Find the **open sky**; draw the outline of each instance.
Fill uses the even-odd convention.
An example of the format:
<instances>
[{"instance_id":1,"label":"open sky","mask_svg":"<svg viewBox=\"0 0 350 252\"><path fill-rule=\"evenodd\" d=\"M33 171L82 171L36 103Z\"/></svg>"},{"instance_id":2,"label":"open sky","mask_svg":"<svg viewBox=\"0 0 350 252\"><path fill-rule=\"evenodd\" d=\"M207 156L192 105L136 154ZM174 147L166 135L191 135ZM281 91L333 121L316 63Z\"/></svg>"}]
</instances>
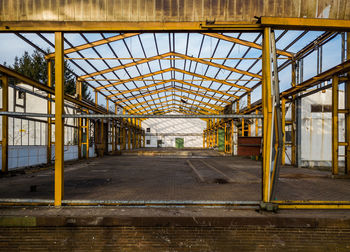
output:
<instances>
[{"instance_id":1,"label":"open sky","mask_svg":"<svg viewBox=\"0 0 350 252\"><path fill-rule=\"evenodd\" d=\"M262 56L260 50L252 48L245 54L247 47L240 45L233 46L233 43L196 33L189 34L181 33L172 34L164 33L157 34L147 33L110 43L110 48L107 44L96 47L96 51L89 49L81 51L83 57L99 57L98 53L104 57L113 57L128 58L132 56L142 58L149 57L173 51L195 57L207 58L211 57L220 58L248 57L255 58ZM173 67L219 79L249 79L250 77L231 72L227 70L222 70L199 63L191 63L187 60L179 60L171 61L161 59L160 63L154 60L148 64L142 64L137 67L128 68L128 71L119 70L114 73L105 74L105 78L118 79L125 79ZM15 56L21 56L26 51L32 53L34 48L14 34L0 33L0 63L13 64ZM341 38L339 34L335 39L324 46L323 50L322 71L327 70L341 62ZM261 60L258 60L254 66L250 67L254 60L212 60L214 62L258 74L261 69ZM82 44L104 38L101 34L90 33L83 36L79 34L64 34L71 44L65 43L65 48ZM304 59L304 80L316 75L317 71L316 63L317 55L316 51ZM319 36L323 32L309 32L287 50L294 53L298 51ZM277 49L283 49L292 41L302 33L302 31L288 31L277 43ZM96 60L91 61L98 70L104 69L131 62L131 60L108 60L104 63ZM241 35L237 33L226 33L225 35L255 42L261 44L262 35L256 33L245 33ZM281 91L290 87L291 68L289 67L279 73ZM44 50L49 49L53 51L52 47L37 35L28 33L29 34L21 34ZM169 72L162 75L153 76L157 79L195 79L195 77L178 72L173 74ZM84 75L83 69L89 72L96 72L94 68L81 60L75 60L81 69L71 64L75 72L80 75ZM227 91L236 89L221 84L205 81L200 84L209 88ZM118 88L120 90L142 86L142 82L138 81ZM260 88L252 93L252 103L260 98ZM49 42L54 43L54 34L42 34ZM117 36L117 33L104 33L105 37ZM68 57L80 57L79 53L71 53ZM246 85L251 88L256 82L251 82ZM99 97L99 102L104 105L104 100ZM276 38L283 32L276 31ZM280 59L279 65L286 60ZM193 84L199 84L199 81L194 81ZM247 82L239 82L240 86Z\"/></svg>"}]
</instances>

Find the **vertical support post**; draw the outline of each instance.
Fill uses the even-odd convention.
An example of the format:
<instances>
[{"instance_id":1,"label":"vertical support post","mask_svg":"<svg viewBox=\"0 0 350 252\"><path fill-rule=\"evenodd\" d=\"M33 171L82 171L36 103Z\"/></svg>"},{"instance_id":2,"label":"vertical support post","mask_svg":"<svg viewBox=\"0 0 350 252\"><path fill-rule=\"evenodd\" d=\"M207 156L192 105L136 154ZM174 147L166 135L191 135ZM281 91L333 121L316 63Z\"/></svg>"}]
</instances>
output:
<instances>
[{"instance_id":1,"label":"vertical support post","mask_svg":"<svg viewBox=\"0 0 350 252\"><path fill-rule=\"evenodd\" d=\"M63 32L55 32L55 195L54 206L61 206L64 193L64 120L62 116L64 111L64 57Z\"/></svg>"},{"instance_id":2,"label":"vertical support post","mask_svg":"<svg viewBox=\"0 0 350 252\"><path fill-rule=\"evenodd\" d=\"M8 116L3 115L2 118L2 143L1 141L2 149L2 172L6 173L7 171L8 173ZM8 89L8 75L7 77L6 75L2 77L2 111L7 112L8 110L9 105L8 94L9 94Z\"/></svg>"},{"instance_id":3,"label":"vertical support post","mask_svg":"<svg viewBox=\"0 0 350 252\"><path fill-rule=\"evenodd\" d=\"M99 106L98 105L98 93L96 89L94 90L95 94L95 107Z\"/></svg>"},{"instance_id":4,"label":"vertical support post","mask_svg":"<svg viewBox=\"0 0 350 252\"><path fill-rule=\"evenodd\" d=\"M255 136L258 136L259 130L259 120L257 117L255 120ZM258 110L257 111L256 109L255 114L258 115Z\"/></svg>"},{"instance_id":5,"label":"vertical support post","mask_svg":"<svg viewBox=\"0 0 350 252\"><path fill-rule=\"evenodd\" d=\"M78 118L78 158L81 159L82 157L82 136L83 134L82 129L83 131L82 126L83 118ZM81 100L82 90L81 86L81 82L79 81L77 81L76 84L76 93L78 100Z\"/></svg>"},{"instance_id":6,"label":"vertical support post","mask_svg":"<svg viewBox=\"0 0 350 252\"><path fill-rule=\"evenodd\" d=\"M231 120L231 124L230 137L230 154L233 155L234 153L234 143L233 139L234 135L234 126L235 128L234 124L234 120Z\"/></svg>"},{"instance_id":7,"label":"vertical support post","mask_svg":"<svg viewBox=\"0 0 350 252\"><path fill-rule=\"evenodd\" d=\"M247 108L250 109L251 107L251 95L250 91L247 95ZM248 123L248 136L251 136L251 125L252 124Z\"/></svg>"},{"instance_id":8,"label":"vertical support post","mask_svg":"<svg viewBox=\"0 0 350 252\"><path fill-rule=\"evenodd\" d=\"M47 163L50 164L51 164L52 156L52 119L53 118L49 117L47 119ZM48 87L52 87L52 61L49 59L47 62L47 67L48 81L47 83ZM47 106L47 114L52 114L52 102L49 100L53 97L52 96L49 92L47 96L48 97Z\"/></svg>"},{"instance_id":9,"label":"vertical support post","mask_svg":"<svg viewBox=\"0 0 350 252\"><path fill-rule=\"evenodd\" d=\"M345 174L350 174L350 72L348 72L347 75L348 80L345 83L345 110L346 108L347 112L345 115L345 140L347 144L345 148L345 156L346 154L345 161ZM350 32L349 32L345 34L347 38L346 41L346 59L349 60L350 58Z\"/></svg>"},{"instance_id":10,"label":"vertical support post","mask_svg":"<svg viewBox=\"0 0 350 252\"><path fill-rule=\"evenodd\" d=\"M296 133L297 126L296 119L296 108L297 110L296 103L296 97L294 94L292 97L292 106L291 115L292 127L291 136L292 140L291 151L291 165L296 165L297 148L296 139L297 134ZM296 63L294 60L292 63L292 74L291 78L292 82L292 87L296 86L296 80L297 82L296 73Z\"/></svg>"},{"instance_id":11,"label":"vertical support post","mask_svg":"<svg viewBox=\"0 0 350 252\"><path fill-rule=\"evenodd\" d=\"M271 28L269 27L264 28L263 40L262 75L263 73L262 86L262 99L263 119L264 117L263 126L263 160L262 183L262 198L263 202L270 202L270 177L271 161L272 139L272 124L273 126L271 87Z\"/></svg>"},{"instance_id":12,"label":"vertical support post","mask_svg":"<svg viewBox=\"0 0 350 252\"><path fill-rule=\"evenodd\" d=\"M282 165L285 165L286 147L286 142L285 129L285 125L286 107L286 101L283 97L281 101L281 105L282 123L282 143L283 141L282 152L281 161Z\"/></svg>"},{"instance_id":13,"label":"vertical support post","mask_svg":"<svg viewBox=\"0 0 350 252\"><path fill-rule=\"evenodd\" d=\"M338 87L339 81L338 76L333 76L332 83L332 174L334 175L338 175L338 148L339 150L338 141Z\"/></svg>"}]
</instances>

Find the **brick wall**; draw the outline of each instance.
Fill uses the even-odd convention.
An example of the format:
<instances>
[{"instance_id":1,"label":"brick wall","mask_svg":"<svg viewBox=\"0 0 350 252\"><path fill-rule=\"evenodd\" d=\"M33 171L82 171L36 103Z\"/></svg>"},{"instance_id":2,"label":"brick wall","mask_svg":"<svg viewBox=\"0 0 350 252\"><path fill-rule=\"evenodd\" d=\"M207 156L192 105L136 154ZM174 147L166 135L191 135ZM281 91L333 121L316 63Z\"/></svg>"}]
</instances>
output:
<instances>
[{"instance_id":1,"label":"brick wall","mask_svg":"<svg viewBox=\"0 0 350 252\"><path fill-rule=\"evenodd\" d=\"M350 228L297 227L281 228L270 226L236 226L224 227L198 226L138 227L127 226L113 227L73 227L61 226L59 227L0 227L0 251L86 251L90 250L97 251L316 251L350 251Z\"/></svg>"}]
</instances>

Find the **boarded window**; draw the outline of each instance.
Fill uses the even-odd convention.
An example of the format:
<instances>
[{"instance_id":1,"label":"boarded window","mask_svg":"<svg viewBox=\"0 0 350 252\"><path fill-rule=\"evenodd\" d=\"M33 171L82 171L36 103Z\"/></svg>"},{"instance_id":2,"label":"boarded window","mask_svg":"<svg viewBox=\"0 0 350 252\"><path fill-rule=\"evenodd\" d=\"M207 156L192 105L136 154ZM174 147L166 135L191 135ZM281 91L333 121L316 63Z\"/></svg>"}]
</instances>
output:
<instances>
[{"instance_id":1,"label":"boarded window","mask_svg":"<svg viewBox=\"0 0 350 252\"><path fill-rule=\"evenodd\" d=\"M332 105L324 105L323 108L323 112L332 112Z\"/></svg>"},{"instance_id":2,"label":"boarded window","mask_svg":"<svg viewBox=\"0 0 350 252\"><path fill-rule=\"evenodd\" d=\"M315 104L311 105L311 113L327 113L332 111L332 105L324 105L318 104Z\"/></svg>"},{"instance_id":3,"label":"boarded window","mask_svg":"<svg viewBox=\"0 0 350 252\"><path fill-rule=\"evenodd\" d=\"M312 106L311 104L311 113L313 113L322 112L323 108L322 110L322 105L317 104L313 104Z\"/></svg>"}]
</instances>

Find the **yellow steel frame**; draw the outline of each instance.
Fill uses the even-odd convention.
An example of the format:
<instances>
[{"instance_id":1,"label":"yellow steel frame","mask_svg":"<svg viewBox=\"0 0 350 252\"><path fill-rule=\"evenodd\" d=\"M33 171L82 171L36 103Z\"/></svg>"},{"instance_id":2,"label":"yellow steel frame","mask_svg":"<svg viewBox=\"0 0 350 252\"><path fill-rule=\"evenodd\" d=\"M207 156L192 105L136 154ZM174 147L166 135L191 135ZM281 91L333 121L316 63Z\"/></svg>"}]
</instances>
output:
<instances>
[{"instance_id":1,"label":"yellow steel frame","mask_svg":"<svg viewBox=\"0 0 350 252\"><path fill-rule=\"evenodd\" d=\"M128 111L131 111L129 112L142 113L147 108L155 106L166 103L176 102L180 102L179 100L175 99L169 99L171 100L166 100L161 102L148 105L143 107L139 109L134 108ZM198 105L195 106L197 107L207 111L208 113L217 114L219 113L219 111L211 109ZM185 107L187 106L184 104L178 103Z\"/></svg>"},{"instance_id":2,"label":"yellow steel frame","mask_svg":"<svg viewBox=\"0 0 350 252\"><path fill-rule=\"evenodd\" d=\"M243 43L247 46L262 49L262 76L245 71L221 65L202 59L191 57L177 53L168 53L141 60L113 68L86 75L80 77L79 81L105 73L163 58L173 56L216 67L256 78L262 80L262 111L264 119L263 126L263 183L262 198L264 202L270 202L279 204L280 208L313 208L318 209L331 208L346 209L350 208L350 201L339 202L335 201L271 201L270 194L270 178L272 143L272 133L274 121L272 104L271 77L271 28L320 29L326 29L350 31L350 20L335 20L313 19L287 18L261 17L261 24L249 25L230 23L226 26L226 30L254 30L261 31L263 26L263 46L245 41L232 41L233 38L222 35L203 34L237 43ZM65 50L63 44L63 31L110 31L114 30L127 31L151 31L162 30L173 31L177 30L188 31L224 30L223 25L218 22L214 25L210 25L198 22L147 23L124 23L120 22L118 26L112 26L113 22L98 23L83 25L73 22L55 22L51 23L33 22L8 22L0 21L0 31L55 31L55 52L47 58L55 57L55 145L55 206L61 206L64 193L63 187L64 134L63 107L65 98L87 108L92 109L96 112L101 112L97 105L97 91L96 95L96 107L91 108L88 104L76 101L73 97L65 96L63 91L64 77L63 73L64 67L64 54L80 50L96 46L100 44L109 43L108 39L94 42ZM332 170L333 174L338 174L338 150L340 144L347 147L347 160L350 156L349 152L350 134L347 134L346 143L338 143L338 112L338 87L339 77L335 72L333 76L332 117L332 147L333 165ZM206 140L203 136L203 145L212 146L217 142L217 130L223 122L227 128L227 122L208 120L208 126L206 132ZM303 90L319 80L314 79L300 85L293 85L295 72L292 67L292 89L282 93L282 97L293 95ZM3 115L2 158L2 169L8 167L4 163L7 158L4 146L7 142L7 133L8 123L4 120L8 117ZM6 71L10 71L0 66L0 70L6 75L2 77L4 97L2 111L8 111L8 89ZM138 130L138 135L142 132L140 120L132 122L128 118L128 146L130 150L132 130ZM216 100L216 98L195 93L191 91L175 87L168 87L138 97L142 97L170 90L177 90ZM174 104L167 104L161 112L175 111L183 113L188 113L184 110L177 110ZM28 79L28 83L52 94L52 89ZM346 111L350 106L350 91L346 91ZM291 53L277 49L277 53L289 57L293 57ZM346 124L347 132L350 132L350 120L347 114ZM236 84L236 87L251 92L250 88ZM138 98L134 97L115 102L116 104L126 101L130 101ZM194 76L209 80L213 79L191 73ZM227 85L223 80L212 80ZM252 110L256 110L256 106L243 113L247 113ZM344 62L344 68L348 67L349 62ZM230 104L230 102L217 99L218 101ZM186 72L186 71L178 69L172 71ZM347 167L348 172L350 165L349 158ZM125 126L123 139L125 145ZM129 107L136 108L136 104ZM286 101L282 100L284 107ZM350 54L348 49L348 59ZM348 39L348 48L350 43ZM137 144L140 145L140 139Z\"/></svg>"},{"instance_id":3,"label":"yellow steel frame","mask_svg":"<svg viewBox=\"0 0 350 252\"><path fill-rule=\"evenodd\" d=\"M64 58L63 32L56 32L55 35L55 198L54 202L55 206L61 206L64 193L64 121L62 116L64 112L64 61L63 56Z\"/></svg>"},{"instance_id":4,"label":"yellow steel frame","mask_svg":"<svg viewBox=\"0 0 350 252\"><path fill-rule=\"evenodd\" d=\"M42 32L114 32L160 32L169 31L192 32L215 31L220 31L224 30L231 31L261 31L263 27L259 24L237 22L222 22L218 21L213 24L208 24L205 22L197 22L199 21L191 22L183 21L175 22L177 21L169 22L155 22L151 21L147 22L140 22L106 21L101 22L81 21L51 21L49 22L45 21L0 21L0 31L7 32L24 32L28 31L35 32L35 31Z\"/></svg>"},{"instance_id":5,"label":"yellow steel frame","mask_svg":"<svg viewBox=\"0 0 350 252\"><path fill-rule=\"evenodd\" d=\"M134 96L120 100L117 100L116 103L118 104L124 102L129 102L133 100L145 97L163 92L175 90L195 95L206 98L211 99L216 101L221 102L228 104L230 104L230 101L222 100L221 99L210 96L205 95L188 90L176 87L168 87L166 88L165 88L153 91L142 95Z\"/></svg>"},{"instance_id":6,"label":"yellow steel frame","mask_svg":"<svg viewBox=\"0 0 350 252\"><path fill-rule=\"evenodd\" d=\"M71 53L76 52L90 48L102 45L120 40L138 35L141 33L124 33L126 34L122 34L99 40L84 44L75 47L69 48L64 50L64 54L68 54ZM55 57L55 53L51 53L47 55L44 57L47 59L53 58Z\"/></svg>"},{"instance_id":7,"label":"yellow steel frame","mask_svg":"<svg viewBox=\"0 0 350 252\"><path fill-rule=\"evenodd\" d=\"M272 115L271 82L271 28L268 27L264 29L263 40L263 55L262 70L263 74L262 89L262 104L264 120L263 127L263 182L262 180L263 187L262 194L262 198L264 202L270 202L270 188L271 184L270 177L271 162L272 140L272 131L273 119Z\"/></svg>"},{"instance_id":8,"label":"yellow steel frame","mask_svg":"<svg viewBox=\"0 0 350 252\"><path fill-rule=\"evenodd\" d=\"M207 91L221 94L225 96L233 97L237 99L239 98L238 96L224 92L216 90L198 85L182 81L183 80L170 79L168 80L167 80L151 84L136 88L123 91L109 95L106 97L110 98L129 93L139 91L146 89L164 84L171 82L175 82L183 84L189 86L205 90Z\"/></svg>"},{"instance_id":9,"label":"yellow steel frame","mask_svg":"<svg viewBox=\"0 0 350 252\"><path fill-rule=\"evenodd\" d=\"M52 119L53 118L49 117L47 119L47 163L50 164L52 159ZM48 59L47 64L48 65L47 72L48 76L47 83L48 87L52 88L52 61ZM49 100L52 99L52 95L49 93L47 95L48 99L47 104L47 112L48 114L52 114L52 102Z\"/></svg>"},{"instance_id":10,"label":"yellow steel frame","mask_svg":"<svg viewBox=\"0 0 350 252\"><path fill-rule=\"evenodd\" d=\"M338 175L339 171L338 164L338 154L339 150L338 139L338 133L339 129L338 122L338 111L339 103L338 98L339 100L338 85L339 80L338 76L334 76L332 82L332 174L334 175Z\"/></svg>"},{"instance_id":11,"label":"yellow steel frame","mask_svg":"<svg viewBox=\"0 0 350 252\"><path fill-rule=\"evenodd\" d=\"M189 60L203 64L212 66L214 67L223 69L241 74L250 76L254 78L260 79L262 78L260 75L241 70L223 65L222 65L209 61L198 58L192 57L183 54L172 52L167 53L151 57L140 60L115 67L106 69L85 75L79 77L80 81L85 79L100 75L126 68L155 60L157 60L165 57L174 56ZM224 84L233 86L249 91L250 88L232 83L221 80L214 80L213 81L221 82ZM140 79L151 76L153 75L144 75L138 79ZM99 88L106 87L113 86L113 84L109 84ZM207 76L199 75L196 77L202 78ZM212 80L214 78L208 79L208 77L203 79ZM125 80L121 82L126 82L129 80ZM186 71L189 74L193 74L195 73L190 73ZM185 70L177 69L183 71Z\"/></svg>"},{"instance_id":12,"label":"yellow steel frame","mask_svg":"<svg viewBox=\"0 0 350 252\"><path fill-rule=\"evenodd\" d=\"M233 37L232 37L217 33L201 33L203 34L212 37L230 42L231 42L249 47L257 49L262 50L262 45L258 44L253 42L247 41ZM292 58L295 55L292 53L287 51L281 50L276 50L276 53L282 55Z\"/></svg>"}]
</instances>

